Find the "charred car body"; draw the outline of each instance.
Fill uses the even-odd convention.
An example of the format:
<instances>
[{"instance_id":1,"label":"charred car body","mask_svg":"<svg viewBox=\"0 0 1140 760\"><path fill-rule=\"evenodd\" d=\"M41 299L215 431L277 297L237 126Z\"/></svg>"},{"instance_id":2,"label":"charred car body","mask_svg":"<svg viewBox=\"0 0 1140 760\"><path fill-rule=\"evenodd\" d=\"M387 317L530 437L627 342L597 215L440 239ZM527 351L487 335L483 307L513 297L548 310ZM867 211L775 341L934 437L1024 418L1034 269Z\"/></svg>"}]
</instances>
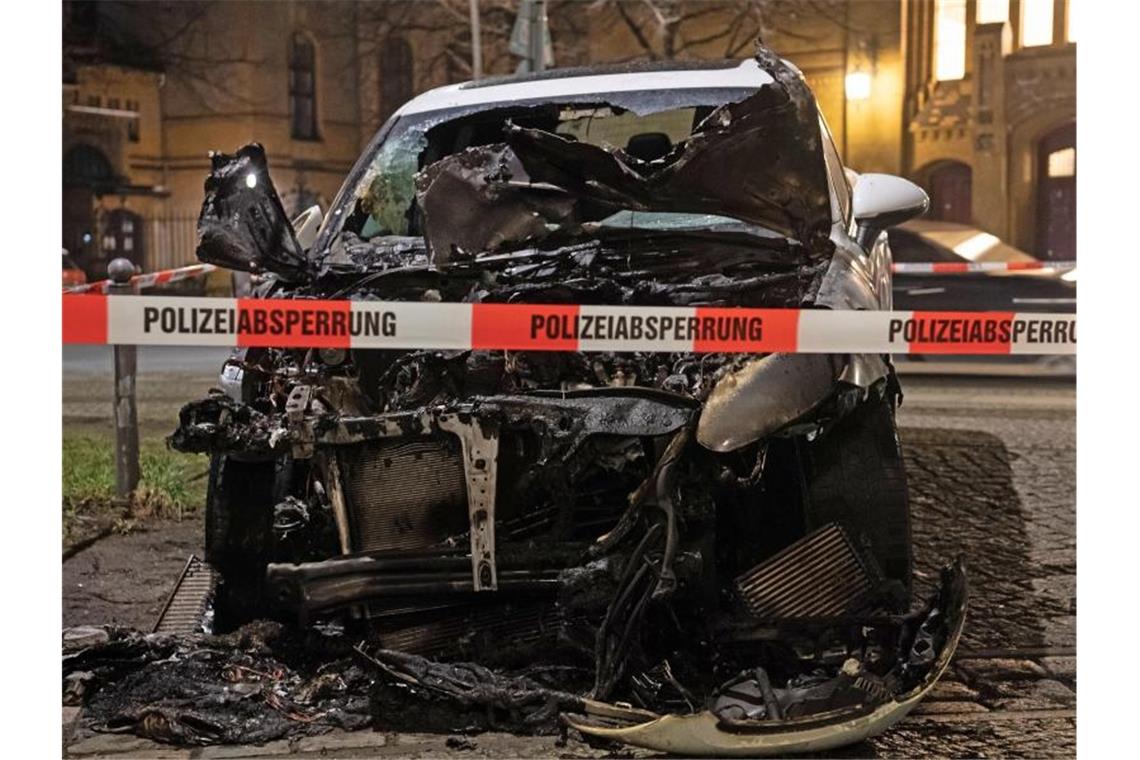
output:
<instances>
[{"instance_id":1,"label":"charred car body","mask_svg":"<svg viewBox=\"0 0 1140 760\"><path fill-rule=\"evenodd\" d=\"M212 454L206 557L222 576L215 603L216 624L224 628L264 614L308 623L337 616L366 631L365 656L412 690L476 703L489 692L525 694L531 681L504 675L522 667L565 668L553 706L584 733L669 751L725 755L818 749L859 740L899 720L941 673L956 645L966 609L963 568L952 565L929 603L912 605L909 510L893 410L901 395L887 357L660 353L465 352L258 348L238 352L222 370L222 391L184 407L172 446ZM564 71L442 88L412 100L388 122L357 164L317 232L315 212L289 226L257 145L215 159L200 223L200 259L263 275L258 297L390 301L889 309L890 259L884 228L925 210L926 196L901 178L858 176L854 192L810 92L796 69L761 47L755 60L670 70Z\"/></svg>"}]
</instances>

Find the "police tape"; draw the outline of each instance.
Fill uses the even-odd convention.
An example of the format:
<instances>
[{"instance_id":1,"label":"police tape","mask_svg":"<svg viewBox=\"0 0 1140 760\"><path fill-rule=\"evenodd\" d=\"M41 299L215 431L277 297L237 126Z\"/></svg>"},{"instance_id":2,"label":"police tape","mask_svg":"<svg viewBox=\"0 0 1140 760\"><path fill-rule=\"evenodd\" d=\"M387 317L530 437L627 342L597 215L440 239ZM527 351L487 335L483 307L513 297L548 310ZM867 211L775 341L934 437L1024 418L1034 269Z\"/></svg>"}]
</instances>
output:
<instances>
[{"instance_id":1,"label":"police tape","mask_svg":"<svg viewBox=\"0 0 1140 760\"><path fill-rule=\"evenodd\" d=\"M684 307L238 299L92 295L82 298L62 298L64 343L146 345L396 349L752 353L1076 354L1076 317L1072 314L1004 312L848 311L722 307Z\"/></svg>"},{"instance_id":2,"label":"police tape","mask_svg":"<svg viewBox=\"0 0 1140 760\"><path fill-rule=\"evenodd\" d=\"M133 276L129 282L141 289L202 276L218 269L216 265L206 264L198 264L173 269L137 275ZM101 280L92 283L64 288L64 295L94 293L107 293L111 282L107 280Z\"/></svg>"},{"instance_id":3,"label":"police tape","mask_svg":"<svg viewBox=\"0 0 1140 760\"><path fill-rule=\"evenodd\" d=\"M1012 261L1008 262L988 261L986 262L896 262L892 264L892 272L897 273L939 274L960 273L1009 272L1042 271L1070 271L1076 269L1077 265L1075 261Z\"/></svg>"}]
</instances>

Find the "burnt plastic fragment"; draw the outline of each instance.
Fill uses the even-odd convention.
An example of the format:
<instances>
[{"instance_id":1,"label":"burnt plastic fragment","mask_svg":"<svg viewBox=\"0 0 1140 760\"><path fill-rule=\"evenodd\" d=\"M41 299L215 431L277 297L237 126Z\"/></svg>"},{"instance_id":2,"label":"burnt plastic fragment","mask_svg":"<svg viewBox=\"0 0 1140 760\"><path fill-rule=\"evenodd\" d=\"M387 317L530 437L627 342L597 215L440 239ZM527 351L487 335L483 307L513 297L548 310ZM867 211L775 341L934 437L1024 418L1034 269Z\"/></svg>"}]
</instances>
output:
<instances>
[{"instance_id":1,"label":"burnt plastic fragment","mask_svg":"<svg viewBox=\"0 0 1140 760\"><path fill-rule=\"evenodd\" d=\"M547 233L547 224L562 225L576 222L576 200L557 187L529 184L514 153L502 144L475 147L447 157L430 165L416 177L417 199L426 219L426 236L435 264L440 265L463 256L496 249L507 241L519 242L541 238Z\"/></svg>"},{"instance_id":2,"label":"burnt plastic fragment","mask_svg":"<svg viewBox=\"0 0 1140 760\"><path fill-rule=\"evenodd\" d=\"M504 711L518 722L518 728L551 725L560 710L580 711L584 709L584 700L576 694L547 687L527 675L509 675L472 663L439 663L419 656L391 650L357 648L359 652L390 678L409 686L452 700L463 706L479 706L487 710Z\"/></svg>"},{"instance_id":3,"label":"burnt plastic fragment","mask_svg":"<svg viewBox=\"0 0 1140 760\"><path fill-rule=\"evenodd\" d=\"M205 398L185 404L179 412L179 426L167 439L168 445L175 450L187 453L218 453L239 452L247 456L267 455L286 450L291 442L285 429L280 427L276 420L251 406L234 400L228 396L215 392Z\"/></svg>"},{"instance_id":4,"label":"burnt plastic fragment","mask_svg":"<svg viewBox=\"0 0 1140 760\"><path fill-rule=\"evenodd\" d=\"M273 272L290 281L307 280L311 274L311 266L298 242L270 178L264 150L260 144L252 143L241 148L233 155L211 153L212 167L205 184L206 195L198 222L198 260L231 269L252 272Z\"/></svg>"}]
</instances>

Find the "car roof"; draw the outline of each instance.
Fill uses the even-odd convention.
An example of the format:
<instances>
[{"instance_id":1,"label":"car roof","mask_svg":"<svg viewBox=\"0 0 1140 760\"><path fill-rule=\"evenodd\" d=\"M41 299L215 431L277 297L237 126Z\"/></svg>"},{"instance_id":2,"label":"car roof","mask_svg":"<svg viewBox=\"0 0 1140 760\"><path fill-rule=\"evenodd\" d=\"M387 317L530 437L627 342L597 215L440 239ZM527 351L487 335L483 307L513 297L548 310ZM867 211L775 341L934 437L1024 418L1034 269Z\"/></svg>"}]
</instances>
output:
<instances>
[{"instance_id":1,"label":"car roof","mask_svg":"<svg viewBox=\"0 0 1140 760\"><path fill-rule=\"evenodd\" d=\"M661 62L563 69L449 85L430 90L410 100L399 109L397 114L403 116L459 107L530 100L552 100L561 97L623 92L700 89L757 89L774 81L772 75L761 68L755 58L741 61Z\"/></svg>"}]
</instances>

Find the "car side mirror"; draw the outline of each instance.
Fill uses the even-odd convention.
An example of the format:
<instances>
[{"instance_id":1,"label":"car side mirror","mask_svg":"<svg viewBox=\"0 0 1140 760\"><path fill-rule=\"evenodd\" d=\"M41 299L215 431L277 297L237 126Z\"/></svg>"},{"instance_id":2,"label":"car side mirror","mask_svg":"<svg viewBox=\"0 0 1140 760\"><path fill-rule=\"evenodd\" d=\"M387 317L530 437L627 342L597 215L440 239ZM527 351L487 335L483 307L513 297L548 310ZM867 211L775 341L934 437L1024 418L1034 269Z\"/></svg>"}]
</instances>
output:
<instances>
[{"instance_id":1,"label":"car side mirror","mask_svg":"<svg viewBox=\"0 0 1140 760\"><path fill-rule=\"evenodd\" d=\"M928 209L930 201L925 191L912 182L894 175L869 173L860 175L853 191L853 214L856 221L856 240L865 250L869 250L880 233L891 227L923 214Z\"/></svg>"},{"instance_id":2,"label":"car side mirror","mask_svg":"<svg viewBox=\"0 0 1140 760\"><path fill-rule=\"evenodd\" d=\"M313 205L293 219L291 223L296 238L302 249L307 250L315 241L323 216L319 205Z\"/></svg>"}]
</instances>

